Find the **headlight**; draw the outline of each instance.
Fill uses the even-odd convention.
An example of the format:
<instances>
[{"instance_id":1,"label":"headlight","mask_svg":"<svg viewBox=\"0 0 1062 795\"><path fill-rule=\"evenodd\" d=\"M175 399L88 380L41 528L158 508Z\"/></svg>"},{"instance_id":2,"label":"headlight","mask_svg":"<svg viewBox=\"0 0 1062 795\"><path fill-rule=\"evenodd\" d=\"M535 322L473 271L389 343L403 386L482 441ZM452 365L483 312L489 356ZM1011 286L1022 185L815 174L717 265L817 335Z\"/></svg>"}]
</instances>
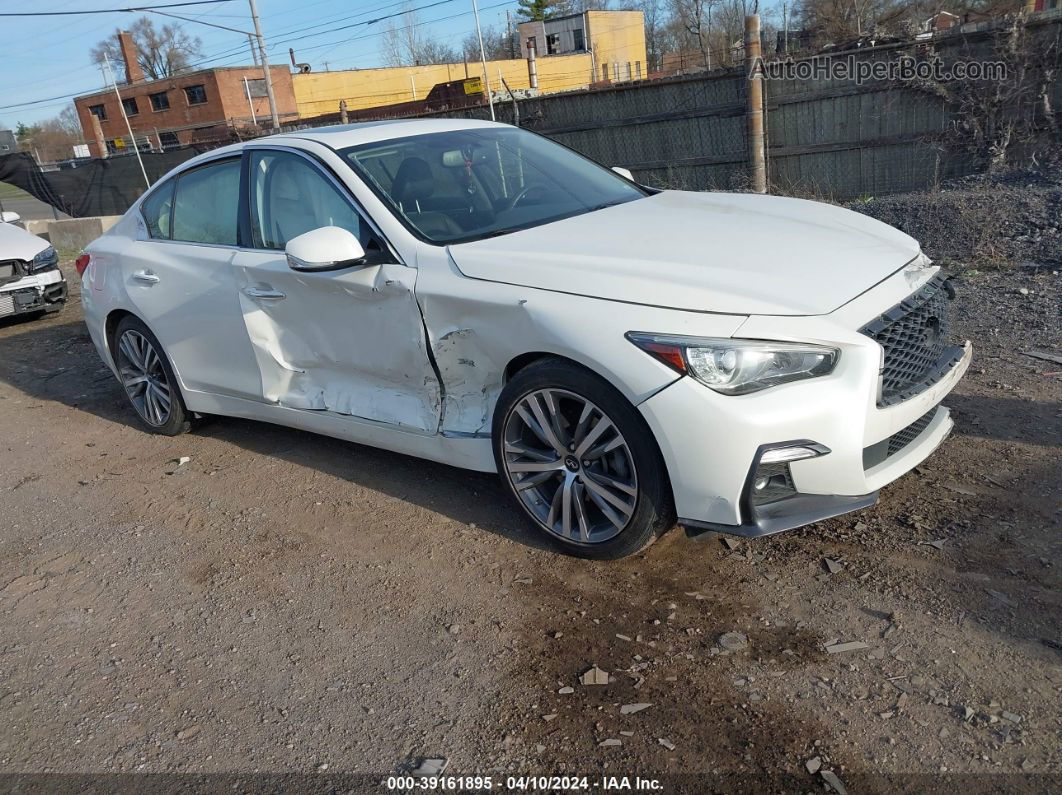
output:
<instances>
[{"instance_id":1,"label":"headlight","mask_svg":"<svg viewBox=\"0 0 1062 795\"><path fill-rule=\"evenodd\" d=\"M29 266L29 273L35 273L45 271L58 267L58 256L54 247L49 246L34 256Z\"/></svg>"},{"instance_id":2,"label":"headlight","mask_svg":"<svg viewBox=\"0 0 1062 795\"><path fill-rule=\"evenodd\" d=\"M840 353L836 348L814 345L764 341L661 335L630 331L626 336L634 344L676 371L689 375L716 391L728 395L746 394L793 381L825 375L833 370Z\"/></svg>"}]
</instances>

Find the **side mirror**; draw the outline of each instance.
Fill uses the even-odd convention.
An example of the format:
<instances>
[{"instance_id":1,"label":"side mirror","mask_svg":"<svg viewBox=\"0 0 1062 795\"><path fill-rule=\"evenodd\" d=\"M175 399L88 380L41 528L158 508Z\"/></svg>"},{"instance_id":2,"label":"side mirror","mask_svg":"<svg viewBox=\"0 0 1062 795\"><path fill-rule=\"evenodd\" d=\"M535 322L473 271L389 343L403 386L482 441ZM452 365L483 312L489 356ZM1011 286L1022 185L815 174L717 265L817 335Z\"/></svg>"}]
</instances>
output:
<instances>
[{"instance_id":1,"label":"side mirror","mask_svg":"<svg viewBox=\"0 0 1062 795\"><path fill-rule=\"evenodd\" d=\"M16 223L22 219L18 213L10 211L5 211L0 214L0 222L9 223Z\"/></svg>"},{"instance_id":2,"label":"side mirror","mask_svg":"<svg viewBox=\"0 0 1062 795\"><path fill-rule=\"evenodd\" d=\"M293 270L307 272L332 270L350 267L360 264L364 261L366 254L357 237L348 230L334 226L326 226L307 232L289 240L286 245L285 251L288 264Z\"/></svg>"},{"instance_id":3,"label":"side mirror","mask_svg":"<svg viewBox=\"0 0 1062 795\"><path fill-rule=\"evenodd\" d=\"M633 182L635 181L632 173L629 169L622 167L614 166L611 170L630 181Z\"/></svg>"}]
</instances>

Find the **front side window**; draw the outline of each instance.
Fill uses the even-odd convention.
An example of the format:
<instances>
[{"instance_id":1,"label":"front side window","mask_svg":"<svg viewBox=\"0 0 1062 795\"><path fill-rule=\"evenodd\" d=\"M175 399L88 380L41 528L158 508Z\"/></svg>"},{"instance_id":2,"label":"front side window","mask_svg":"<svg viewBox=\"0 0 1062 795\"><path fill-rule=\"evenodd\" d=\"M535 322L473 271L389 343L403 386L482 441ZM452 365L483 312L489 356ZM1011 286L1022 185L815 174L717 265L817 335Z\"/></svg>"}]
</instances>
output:
<instances>
[{"instance_id":1,"label":"front side window","mask_svg":"<svg viewBox=\"0 0 1062 795\"><path fill-rule=\"evenodd\" d=\"M131 116L138 115L139 112L136 99L131 97L123 99L122 102L123 108L127 116Z\"/></svg>"},{"instance_id":2,"label":"front side window","mask_svg":"<svg viewBox=\"0 0 1062 795\"><path fill-rule=\"evenodd\" d=\"M149 235L154 239L170 239L171 212L173 203L173 196L175 180L171 179L163 185L158 187L145 200L141 206L141 213L146 223Z\"/></svg>"},{"instance_id":3,"label":"front side window","mask_svg":"<svg viewBox=\"0 0 1062 795\"><path fill-rule=\"evenodd\" d=\"M515 128L480 128L428 134L361 145L342 151L360 178L374 190L400 220L421 238L440 245L475 240L541 225L642 198L649 193L592 161L541 136Z\"/></svg>"},{"instance_id":4,"label":"front side window","mask_svg":"<svg viewBox=\"0 0 1062 795\"><path fill-rule=\"evenodd\" d=\"M172 227L172 240L222 245L237 245L237 238L240 173L240 161L236 159L212 164L191 170L180 175L177 180Z\"/></svg>"},{"instance_id":5,"label":"front side window","mask_svg":"<svg viewBox=\"0 0 1062 795\"><path fill-rule=\"evenodd\" d=\"M89 106L88 111L102 121L107 120L106 110L103 104Z\"/></svg>"},{"instance_id":6,"label":"front side window","mask_svg":"<svg viewBox=\"0 0 1062 795\"><path fill-rule=\"evenodd\" d=\"M165 150L176 148L180 146L178 135L175 132L169 131L159 133L159 140L162 147Z\"/></svg>"},{"instance_id":7,"label":"front side window","mask_svg":"<svg viewBox=\"0 0 1062 795\"><path fill-rule=\"evenodd\" d=\"M549 34L546 36L547 54L555 54L558 52L559 40L559 34Z\"/></svg>"},{"instance_id":8,"label":"front side window","mask_svg":"<svg viewBox=\"0 0 1062 795\"><path fill-rule=\"evenodd\" d=\"M256 248L281 250L294 237L325 226L336 226L351 231L368 251L372 233L348 199L318 168L301 156L289 152L271 151L251 151L250 156L250 198L252 245Z\"/></svg>"},{"instance_id":9,"label":"front side window","mask_svg":"<svg viewBox=\"0 0 1062 795\"><path fill-rule=\"evenodd\" d=\"M156 112L166 110L170 108L170 105L167 92L160 92L149 95L152 108Z\"/></svg>"},{"instance_id":10,"label":"front side window","mask_svg":"<svg viewBox=\"0 0 1062 795\"><path fill-rule=\"evenodd\" d=\"M573 49L577 51L582 51L585 47L584 30L579 28L573 30Z\"/></svg>"},{"instance_id":11,"label":"front side window","mask_svg":"<svg viewBox=\"0 0 1062 795\"><path fill-rule=\"evenodd\" d=\"M207 97L204 84L185 87L184 91L189 105L203 104L207 102Z\"/></svg>"}]
</instances>

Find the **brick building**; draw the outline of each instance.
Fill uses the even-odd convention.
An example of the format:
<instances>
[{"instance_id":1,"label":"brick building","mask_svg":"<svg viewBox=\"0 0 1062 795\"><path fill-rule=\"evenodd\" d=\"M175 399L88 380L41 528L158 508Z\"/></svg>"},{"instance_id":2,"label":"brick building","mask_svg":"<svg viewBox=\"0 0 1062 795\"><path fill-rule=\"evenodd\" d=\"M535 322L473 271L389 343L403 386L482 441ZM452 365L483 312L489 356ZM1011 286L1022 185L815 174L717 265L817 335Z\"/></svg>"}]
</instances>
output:
<instances>
[{"instance_id":1,"label":"brick building","mask_svg":"<svg viewBox=\"0 0 1062 795\"><path fill-rule=\"evenodd\" d=\"M204 141L222 142L233 138L233 129L252 126L252 111L259 124L269 124L269 108L262 68L258 66L221 67L183 73L159 80L147 80L136 59L136 49L131 35L123 31L118 34L127 80L118 86L121 101L140 149L166 149ZM74 103L85 139L93 156L102 156L101 138L109 154L130 150L132 146L117 96L113 88L75 98ZM280 123L290 122L298 118L290 71L287 66L271 66L270 70Z\"/></svg>"}]
</instances>

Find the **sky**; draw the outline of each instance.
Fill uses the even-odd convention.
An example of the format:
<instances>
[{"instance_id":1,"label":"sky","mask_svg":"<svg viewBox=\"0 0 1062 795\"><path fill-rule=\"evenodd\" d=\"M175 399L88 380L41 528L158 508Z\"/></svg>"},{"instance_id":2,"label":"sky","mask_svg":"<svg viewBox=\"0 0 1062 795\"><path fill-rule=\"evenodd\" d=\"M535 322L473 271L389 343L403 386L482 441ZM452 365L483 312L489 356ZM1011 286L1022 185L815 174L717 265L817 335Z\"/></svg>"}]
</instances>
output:
<instances>
[{"instance_id":1,"label":"sky","mask_svg":"<svg viewBox=\"0 0 1062 795\"><path fill-rule=\"evenodd\" d=\"M373 19L400 12L411 2L426 32L460 50L463 38L475 29L470 0L257 0L270 64L289 63L288 47L294 47L298 63L310 63L315 71L382 66L381 39L389 21L365 24ZM75 95L93 92L105 85L100 67L91 63L90 50L101 40L133 22L141 13L115 12L87 15L39 17L0 17L0 129L13 129L19 121L29 124L58 115ZM251 64L247 36L191 22L180 22L186 30L202 39L203 67ZM0 0L0 12L33 11L66 11L168 4L179 0ZM242 30L252 30L248 0L228 0L224 3L169 9L182 16ZM478 0L482 25L504 26L506 11L515 12L516 0ZM179 20L153 15L157 26ZM124 74L118 67L119 81Z\"/></svg>"}]
</instances>

